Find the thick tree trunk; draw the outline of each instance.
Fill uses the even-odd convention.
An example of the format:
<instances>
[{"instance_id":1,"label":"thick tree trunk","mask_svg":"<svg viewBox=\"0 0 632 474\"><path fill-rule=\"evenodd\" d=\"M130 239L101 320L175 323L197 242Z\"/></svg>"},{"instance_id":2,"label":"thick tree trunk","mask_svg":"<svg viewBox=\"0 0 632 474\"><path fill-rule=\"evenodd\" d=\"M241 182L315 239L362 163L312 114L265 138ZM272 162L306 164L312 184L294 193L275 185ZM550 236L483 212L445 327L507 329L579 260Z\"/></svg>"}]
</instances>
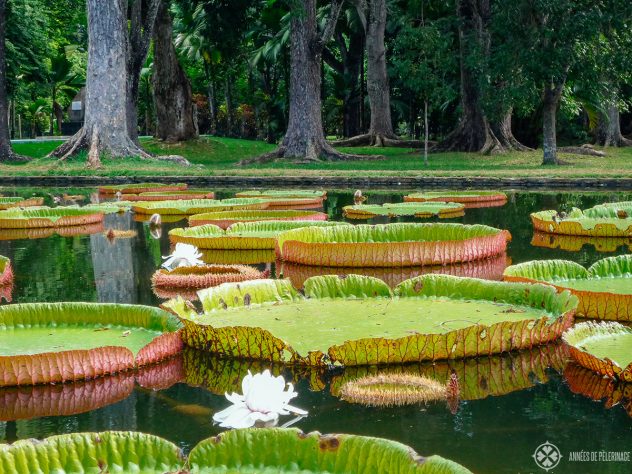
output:
<instances>
[{"instance_id":1,"label":"thick tree trunk","mask_svg":"<svg viewBox=\"0 0 632 474\"><path fill-rule=\"evenodd\" d=\"M596 133L597 142L599 145L606 146L621 147L632 146L632 141L624 137L621 131L620 116L620 112L616 104L610 104L607 109L607 114L600 114L599 122Z\"/></svg>"},{"instance_id":2,"label":"thick tree trunk","mask_svg":"<svg viewBox=\"0 0 632 474\"><path fill-rule=\"evenodd\" d=\"M322 108L320 95L321 77L321 60L323 44L331 35L340 11L341 2L333 2L328 25L322 35L317 32L316 9L316 0L301 0L300 6L293 8L291 22L291 51L289 120L287 132L279 148L273 152L251 160L243 160L242 164L269 161L278 158L283 158L303 162L318 161L322 159L331 160L358 159L365 160L378 157L350 155L339 153L325 140L322 122Z\"/></svg>"},{"instance_id":3,"label":"thick tree trunk","mask_svg":"<svg viewBox=\"0 0 632 474\"><path fill-rule=\"evenodd\" d=\"M6 46L5 42L6 28L6 0L0 0L0 162L19 161L28 161L28 158L19 155L14 152L11 147L8 115L9 109L9 104L7 94L6 71Z\"/></svg>"},{"instance_id":4,"label":"thick tree trunk","mask_svg":"<svg viewBox=\"0 0 632 474\"><path fill-rule=\"evenodd\" d=\"M169 1L163 0L159 8L154 29L154 71L153 82L154 100L157 122L156 135L158 139L170 142L177 142L197 138L198 132L194 118L194 108L190 83L178 60L172 37L173 29L172 20L169 10Z\"/></svg>"},{"instance_id":5,"label":"thick tree trunk","mask_svg":"<svg viewBox=\"0 0 632 474\"><path fill-rule=\"evenodd\" d=\"M137 146L130 136L128 126L128 93L129 89L128 72L127 37L128 32L127 19L127 0L113 0L106 2L98 0L87 0L89 44L86 83L85 116L84 126L75 136L52 152L50 156L56 156L63 160L81 150L88 150L88 166L101 167L101 157L105 155L114 158L134 156L150 158L150 155ZM172 156L163 158L185 164L189 163L181 157Z\"/></svg>"},{"instance_id":6,"label":"thick tree trunk","mask_svg":"<svg viewBox=\"0 0 632 474\"><path fill-rule=\"evenodd\" d=\"M543 96L543 165L555 165L560 163L557 157L556 126L556 115L563 86L563 84L550 87L546 87Z\"/></svg>"},{"instance_id":7,"label":"thick tree trunk","mask_svg":"<svg viewBox=\"0 0 632 474\"><path fill-rule=\"evenodd\" d=\"M387 9L386 0L368 0L368 16L360 9L361 16L369 18L366 25L366 42L367 64L366 74L367 94L369 98L370 112L370 122L369 131L365 134L334 142L334 146L359 146L368 145L380 147L388 146L417 147L422 146L422 142L417 140L399 140L393 130L390 103L390 89L387 69L385 41L384 41L387 17ZM360 2L355 5L361 9L365 3Z\"/></svg>"},{"instance_id":8,"label":"thick tree trunk","mask_svg":"<svg viewBox=\"0 0 632 474\"><path fill-rule=\"evenodd\" d=\"M477 79L477 73L471 65L470 60L473 54L487 53L489 49L489 35L487 31L487 25L491 16L489 0L457 0L457 9L460 55L461 99L462 115L457 128L435 147L432 151L454 151L477 152L483 150L489 153L502 148L499 142L491 131L488 120L482 108L481 93Z\"/></svg>"},{"instance_id":9,"label":"thick tree trunk","mask_svg":"<svg viewBox=\"0 0 632 474\"><path fill-rule=\"evenodd\" d=\"M533 151L533 149L519 142L512 133L512 109L510 108L500 120L490 124L491 128L491 131L502 147L506 151Z\"/></svg>"}]
</instances>

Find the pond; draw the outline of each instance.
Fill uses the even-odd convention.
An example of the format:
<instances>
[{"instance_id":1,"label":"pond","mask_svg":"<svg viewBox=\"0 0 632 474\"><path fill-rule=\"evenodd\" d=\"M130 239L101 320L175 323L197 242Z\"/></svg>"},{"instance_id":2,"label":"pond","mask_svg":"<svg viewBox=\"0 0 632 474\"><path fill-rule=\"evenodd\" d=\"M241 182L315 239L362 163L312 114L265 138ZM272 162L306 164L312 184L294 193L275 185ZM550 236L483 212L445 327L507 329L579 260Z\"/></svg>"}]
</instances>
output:
<instances>
[{"instance_id":1,"label":"pond","mask_svg":"<svg viewBox=\"0 0 632 474\"><path fill-rule=\"evenodd\" d=\"M341 371L329 374L273 368L295 382L299 396L292 402L310 413L295 425L305 431L342 432L383 437L403 442L423 454L440 454L480 473L541 472L531 457L537 446L547 441L557 445L564 457L555 472L630 472L630 463L571 462L567 457L574 451L629 451L632 444L632 401L607 408L605 401L594 401L579 392L594 375L566 362L566 350L558 344L532 350L479 359L401 367L390 369L429 374L445 380L453 369L461 379L462 399L458 407L447 408L443 403L395 408L369 408L346 403L335 396L343 380L376 368ZM212 421L212 413L227 407L223 392L237 390L246 370L261 371L266 365L218 360L209 355L188 349L180 357L139 372L74 384L0 390L0 442L74 432L112 430L136 430L160 435L187 450L203 439L221 431ZM170 250L167 231L187 222L164 224L160 238L151 235L149 227L128 213L107 216L105 228L137 231L137 236L110 241L102 232L76 236L55 235L30 239L0 232L0 254L11 258L15 273L14 302L96 301L156 305L163 301L153 293L150 278ZM538 259L564 258L587 266L606 256L631 252L632 239L591 241L587 239L562 239L534 234L528 213L548 209L586 208L607 201L632 200L632 193L532 192L509 192L509 200L504 206L466 210L465 216L447 220L471 224L480 223L509 230L513 237L505 257L465 268L446 267L450 273L499 279L506 264ZM342 220L342 207L353 202L353 191L329 191L324 210L331 220ZM54 195L63 193L89 195L94 189L3 189L4 195L44 195L49 205ZM404 192L364 190L371 203L400 202ZM414 276L419 270L389 272L383 269L378 276L395 281ZM294 282L307 277L297 269L287 268ZM278 273L274 262L261 262L255 266ZM232 197L236 190L220 190L217 197ZM389 222L384 217L369 222Z\"/></svg>"}]
</instances>

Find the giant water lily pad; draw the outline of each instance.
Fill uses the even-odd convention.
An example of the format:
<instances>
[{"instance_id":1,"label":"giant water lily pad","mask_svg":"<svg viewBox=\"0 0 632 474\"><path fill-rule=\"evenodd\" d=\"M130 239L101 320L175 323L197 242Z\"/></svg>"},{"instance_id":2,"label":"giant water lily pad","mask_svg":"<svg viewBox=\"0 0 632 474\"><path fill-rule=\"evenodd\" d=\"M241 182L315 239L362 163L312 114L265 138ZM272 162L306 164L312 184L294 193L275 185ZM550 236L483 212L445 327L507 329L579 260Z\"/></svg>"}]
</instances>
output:
<instances>
[{"instance_id":1,"label":"giant water lily pad","mask_svg":"<svg viewBox=\"0 0 632 474\"><path fill-rule=\"evenodd\" d=\"M432 191L430 192L425 192L409 194L404 197L404 201L409 202L416 202L437 201L463 203L466 208L489 207L503 206L507 200L507 194L496 191Z\"/></svg>"},{"instance_id":2,"label":"giant water lily pad","mask_svg":"<svg viewBox=\"0 0 632 474\"><path fill-rule=\"evenodd\" d=\"M600 237L632 237L632 201L623 203L610 203L583 210L576 208L567 213L560 213L554 210L536 212L531 214L531 219L535 230L539 232L568 235Z\"/></svg>"},{"instance_id":3,"label":"giant water lily pad","mask_svg":"<svg viewBox=\"0 0 632 474\"><path fill-rule=\"evenodd\" d=\"M236 250L210 249L200 249L202 255L201 259L206 263L211 264L223 264L227 265L238 264L252 265L273 263L275 260L275 253L273 249Z\"/></svg>"},{"instance_id":4,"label":"giant water lily pad","mask_svg":"<svg viewBox=\"0 0 632 474\"><path fill-rule=\"evenodd\" d=\"M197 292L205 312L201 316L181 299L168 301L164 306L178 315L184 323L183 339L187 345L227 357L261 359L292 364L329 366L334 365L361 365L412 362L486 355L530 347L557 339L571 324L578 300L567 292L559 294L550 286L494 282L441 275L427 275L405 281L392 292L384 282L373 278L350 274L343 278L335 276L314 277L305 282L305 297L299 295L288 280L262 280L237 284L227 284Z\"/></svg>"},{"instance_id":5,"label":"giant water lily pad","mask_svg":"<svg viewBox=\"0 0 632 474\"><path fill-rule=\"evenodd\" d=\"M4 240L37 239L47 238L54 235L59 235L63 237L68 237L86 235L90 235L103 232L104 228L103 221L86 225L77 225L57 227L24 228L10 229L0 229L0 241Z\"/></svg>"},{"instance_id":6,"label":"giant water lily pad","mask_svg":"<svg viewBox=\"0 0 632 474\"><path fill-rule=\"evenodd\" d=\"M508 281L539 282L551 284L560 290L569 290L579 298L578 315L593 318L612 320L632 321L632 255L623 255L600 260L587 269L577 263L563 260L534 261L508 267L504 273L504 279Z\"/></svg>"},{"instance_id":7,"label":"giant water lily pad","mask_svg":"<svg viewBox=\"0 0 632 474\"><path fill-rule=\"evenodd\" d=\"M188 215L199 214L209 212L233 210L259 210L268 208L268 202L257 199L238 199L213 200L209 199L200 199L164 201L137 202L132 206L132 210L136 213L141 214L156 214Z\"/></svg>"},{"instance_id":8,"label":"giant water lily pad","mask_svg":"<svg viewBox=\"0 0 632 474\"><path fill-rule=\"evenodd\" d=\"M169 192L184 191L188 188L187 184L181 183L174 184L154 183L132 183L134 184L112 185L103 186L99 187L99 192L103 194L115 194L119 192L122 194L137 194L145 192Z\"/></svg>"},{"instance_id":9,"label":"giant water lily pad","mask_svg":"<svg viewBox=\"0 0 632 474\"><path fill-rule=\"evenodd\" d=\"M19 197L0 197L0 210L4 210L17 207L27 207L42 206L44 202L44 199L40 197L25 198Z\"/></svg>"},{"instance_id":10,"label":"giant water lily pad","mask_svg":"<svg viewBox=\"0 0 632 474\"><path fill-rule=\"evenodd\" d=\"M180 449L173 443L153 435L134 432L103 432L101 433L76 433L53 436L41 441L30 439L18 441L10 445L4 445L0 451L0 471L15 474L34 474L125 473L162 474L172 472L181 472L185 459Z\"/></svg>"},{"instance_id":11,"label":"giant water lily pad","mask_svg":"<svg viewBox=\"0 0 632 474\"><path fill-rule=\"evenodd\" d=\"M31 439L18 441L0 449L0 469L16 474L61 474L133 472L148 474L159 474L180 472L193 474L264 473L307 473L352 474L381 472L386 465L390 471L405 474L465 474L471 472L462 466L439 456L422 457L406 446L390 440L352 435L322 435L316 432L305 434L295 429L268 428L229 431L203 441L193 448L187 460L176 445L156 436L134 432L77 433L53 436L41 441Z\"/></svg>"},{"instance_id":12,"label":"giant water lily pad","mask_svg":"<svg viewBox=\"0 0 632 474\"><path fill-rule=\"evenodd\" d=\"M353 219L369 219L374 217L383 216L393 217L408 216L420 218L436 217L445 218L450 218L463 216L465 207L464 204L448 202L436 202L417 202L389 203L381 205L361 205L345 206L343 209L344 216Z\"/></svg>"},{"instance_id":13,"label":"giant water lily pad","mask_svg":"<svg viewBox=\"0 0 632 474\"><path fill-rule=\"evenodd\" d=\"M186 190L184 191L156 192L143 192L139 194L129 194L125 195L125 199L129 201L158 201L181 200L204 199L215 199L215 192L211 191L197 190Z\"/></svg>"},{"instance_id":14,"label":"giant water lily pad","mask_svg":"<svg viewBox=\"0 0 632 474\"><path fill-rule=\"evenodd\" d=\"M12 209L0 211L0 229L14 229L35 228L54 227L83 226L102 222L104 217L103 212L88 209L86 210L71 207L67 208L60 207L60 208L17 209Z\"/></svg>"},{"instance_id":15,"label":"giant water lily pad","mask_svg":"<svg viewBox=\"0 0 632 474\"><path fill-rule=\"evenodd\" d=\"M162 269L156 271L152 277L152 286L164 289L174 289L178 288L189 289L202 289L216 286L223 283L232 282L239 282L266 278L269 276L267 272L262 272L253 267L242 265L205 265L203 266L188 266L178 267L172 270Z\"/></svg>"},{"instance_id":16,"label":"giant water lily pad","mask_svg":"<svg viewBox=\"0 0 632 474\"><path fill-rule=\"evenodd\" d=\"M326 198L326 192L322 191L304 190L265 190L261 191L248 191L237 193L235 197L242 198L257 198L269 201L270 205L270 209L308 209L322 206L323 202Z\"/></svg>"},{"instance_id":17,"label":"giant water lily pad","mask_svg":"<svg viewBox=\"0 0 632 474\"><path fill-rule=\"evenodd\" d=\"M600 374L632 383L632 328L613 322L584 322L576 325L570 329L564 334L563 339L570 347L570 355L581 365Z\"/></svg>"},{"instance_id":18,"label":"giant water lily pad","mask_svg":"<svg viewBox=\"0 0 632 474\"><path fill-rule=\"evenodd\" d=\"M316 221L310 220L304 221L271 221L238 223L231 226L226 230L211 224L187 228L174 229L169 232L169 236L172 243L186 243L194 245L200 249L243 250L274 249L277 237L281 233L291 229L310 227L332 227L341 226L348 227L350 225L342 222Z\"/></svg>"},{"instance_id":19,"label":"giant water lily pad","mask_svg":"<svg viewBox=\"0 0 632 474\"><path fill-rule=\"evenodd\" d=\"M482 225L468 225L444 223L399 223L373 226L365 225L325 228L308 228L291 230L278 235L277 256L284 261L309 265L328 266L375 267L441 265L471 261L496 256L505 252L507 241L510 237L509 232Z\"/></svg>"},{"instance_id":20,"label":"giant water lily pad","mask_svg":"<svg viewBox=\"0 0 632 474\"><path fill-rule=\"evenodd\" d=\"M295 429L273 429L260 429L232 430L201 442L190 452L189 463L191 473L217 474L238 472L243 474L268 472L281 473L316 473L345 474L391 472L405 474L419 473L436 474L464 474L470 472L462 466L439 456L422 457L405 445L385 439L343 434L323 435L317 432L305 434Z\"/></svg>"},{"instance_id":21,"label":"giant water lily pad","mask_svg":"<svg viewBox=\"0 0 632 474\"><path fill-rule=\"evenodd\" d=\"M0 307L0 386L25 385L80 380L118 372L153 363L173 355L181 350L182 344L179 331L181 326L177 319L162 310L144 306L88 303L43 303L39 304L21 304Z\"/></svg>"},{"instance_id":22,"label":"giant water lily pad","mask_svg":"<svg viewBox=\"0 0 632 474\"><path fill-rule=\"evenodd\" d=\"M304 210L262 210L260 211L233 211L213 212L193 215L189 217L189 225L194 226L212 224L225 229L236 223L243 222L260 222L273 220L276 221L293 221L297 220L306 221L308 220L321 221L327 220L327 214L321 212Z\"/></svg>"}]
</instances>

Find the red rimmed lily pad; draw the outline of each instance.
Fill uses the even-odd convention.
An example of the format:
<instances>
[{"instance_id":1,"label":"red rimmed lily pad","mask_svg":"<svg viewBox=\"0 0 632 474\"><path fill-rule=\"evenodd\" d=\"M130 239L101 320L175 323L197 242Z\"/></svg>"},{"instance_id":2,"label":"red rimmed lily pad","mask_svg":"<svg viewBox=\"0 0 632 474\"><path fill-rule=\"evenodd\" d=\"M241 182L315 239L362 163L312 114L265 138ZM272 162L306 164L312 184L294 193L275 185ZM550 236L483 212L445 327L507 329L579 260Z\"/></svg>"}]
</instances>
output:
<instances>
[{"instance_id":1,"label":"red rimmed lily pad","mask_svg":"<svg viewBox=\"0 0 632 474\"><path fill-rule=\"evenodd\" d=\"M439 217L440 218L449 218L460 217L464 215L465 206L460 203L428 201L430 202L417 202L389 203L381 205L369 205L363 204L343 207L343 212L344 216L351 219L368 219L380 216L395 217L401 217L405 216L421 218Z\"/></svg>"},{"instance_id":2,"label":"red rimmed lily pad","mask_svg":"<svg viewBox=\"0 0 632 474\"><path fill-rule=\"evenodd\" d=\"M535 231L531 241L531 245L539 247L558 249L573 252L578 252L585 246L591 246L599 252L614 252L621 247L627 247L628 251L632 252L632 236L628 237L598 237L580 236L553 234Z\"/></svg>"},{"instance_id":3,"label":"red rimmed lily pad","mask_svg":"<svg viewBox=\"0 0 632 474\"><path fill-rule=\"evenodd\" d=\"M182 347L180 336L181 325L176 318L161 310L145 306L89 303L42 303L12 305L0 307L0 386L31 385L81 380L124 371L156 362L178 353Z\"/></svg>"},{"instance_id":4,"label":"red rimmed lily pad","mask_svg":"<svg viewBox=\"0 0 632 474\"><path fill-rule=\"evenodd\" d=\"M215 199L215 192L211 191L197 190L187 190L185 191L157 192L145 192L138 194L126 194L125 199L132 202L141 201L157 201L180 200L203 199Z\"/></svg>"},{"instance_id":5,"label":"red rimmed lily pad","mask_svg":"<svg viewBox=\"0 0 632 474\"><path fill-rule=\"evenodd\" d=\"M578 315L586 317L609 320L632 321L632 255L621 255L600 260L587 269L577 263L571 261L559 260L532 261L509 267L504 271L504 279L508 281L535 282L550 284L554 286L559 290L569 290L579 298Z\"/></svg>"},{"instance_id":6,"label":"red rimmed lily pad","mask_svg":"<svg viewBox=\"0 0 632 474\"><path fill-rule=\"evenodd\" d=\"M372 226L365 225L325 228L306 228L287 231L278 236L276 249L279 259L297 264L337 267L380 267L442 265L472 261L496 256L505 252L508 241L511 237L508 231L481 225L469 225L442 223L398 223Z\"/></svg>"},{"instance_id":7,"label":"red rimmed lily pad","mask_svg":"<svg viewBox=\"0 0 632 474\"><path fill-rule=\"evenodd\" d=\"M532 213L531 218L535 232L578 236L615 238L632 236L632 202L623 202L621 203L607 203L584 210L574 208L568 213L549 210Z\"/></svg>"},{"instance_id":8,"label":"red rimmed lily pad","mask_svg":"<svg viewBox=\"0 0 632 474\"><path fill-rule=\"evenodd\" d=\"M163 304L181 318L185 327L183 337L187 345L225 357L258 359L289 364L318 366L391 364L487 355L531 347L556 340L572 323L577 301L569 292L558 293L551 286L493 282L440 275L428 275L405 281L396 288L394 295L384 282L368 277L349 275L343 278L335 276L314 277L305 283L305 298L298 294L288 280L262 280L237 284L226 284L198 292L205 313L200 315L180 298Z\"/></svg>"},{"instance_id":9,"label":"red rimmed lily pad","mask_svg":"<svg viewBox=\"0 0 632 474\"><path fill-rule=\"evenodd\" d=\"M202 266L188 266L178 267L172 270L161 269L155 272L152 278L152 284L155 288L168 289L195 289L197 290L216 286L223 283L234 282L239 282L266 278L269 276L268 272L262 272L253 267L242 265L206 265Z\"/></svg>"},{"instance_id":10,"label":"red rimmed lily pad","mask_svg":"<svg viewBox=\"0 0 632 474\"><path fill-rule=\"evenodd\" d=\"M14 209L0 211L0 229L18 229L41 228L57 228L73 226L84 226L94 224L102 223L104 216L103 212L92 210L84 210L80 208L69 207L62 208Z\"/></svg>"},{"instance_id":11,"label":"red rimmed lily pad","mask_svg":"<svg viewBox=\"0 0 632 474\"><path fill-rule=\"evenodd\" d=\"M237 199L214 200L210 199L192 199L186 200L164 201L136 202L132 207L132 211L138 214L152 215L152 214L185 216L210 212L234 210L260 210L268 208L269 202L256 199Z\"/></svg>"},{"instance_id":12,"label":"red rimmed lily pad","mask_svg":"<svg viewBox=\"0 0 632 474\"><path fill-rule=\"evenodd\" d=\"M293 221L297 220L306 221L308 220L321 221L327 220L328 216L324 213L315 211L299 210L263 210L259 211L229 211L205 213L190 216L188 220L191 226L197 226L211 224L226 229L234 224L242 222L258 222L274 220L275 221Z\"/></svg>"},{"instance_id":13,"label":"red rimmed lily pad","mask_svg":"<svg viewBox=\"0 0 632 474\"><path fill-rule=\"evenodd\" d=\"M418 202L437 201L463 203L466 208L494 207L503 206L507 200L507 194L497 191L431 191L427 192L415 193L404 196L404 201L409 202Z\"/></svg>"},{"instance_id":14,"label":"red rimmed lily pad","mask_svg":"<svg viewBox=\"0 0 632 474\"><path fill-rule=\"evenodd\" d=\"M172 184L154 183L131 183L133 184L111 185L103 186L99 187L99 193L104 194L115 194L119 192L122 194L137 194L145 192L170 192L183 191L187 190L188 185L183 183Z\"/></svg>"},{"instance_id":15,"label":"red rimmed lily pad","mask_svg":"<svg viewBox=\"0 0 632 474\"><path fill-rule=\"evenodd\" d=\"M23 198L19 197L0 197L0 210L4 210L17 207L30 207L43 206L44 202L44 198L40 197Z\"/></svg>"},{"instance_id":16,"label":"red rimmed lily pad","mask_svg":"<svg viewBox=\"0 0 632 474\"><path fill-rule=\"evenodd\" d=\"M602 322L598 323L590 321L579 323L564 333L563 339L570 346L570 353L574 360L581 365L602 375L627 382L632 382L632 328L616 322Z\"/></svg>"}]
</instances>

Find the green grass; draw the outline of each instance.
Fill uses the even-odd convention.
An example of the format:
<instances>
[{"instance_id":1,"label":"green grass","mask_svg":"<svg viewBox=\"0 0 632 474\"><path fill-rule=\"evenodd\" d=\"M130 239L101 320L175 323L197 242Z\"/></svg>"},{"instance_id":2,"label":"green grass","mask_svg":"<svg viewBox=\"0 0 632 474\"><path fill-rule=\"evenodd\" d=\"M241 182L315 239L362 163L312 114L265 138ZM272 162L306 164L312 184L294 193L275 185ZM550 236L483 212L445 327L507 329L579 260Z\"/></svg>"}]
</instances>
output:
<instances>
[{"instance_id":1,"label":"green grass","mask_svg":"<svg viewBox=\"0 0 632 474\"><path fill-rule=\"evenodd\" d=\"M424 166L419 151L395 148L378 149L370 147L341 149L356 154L381 154L387 159L381 160L325 162L301 165L284 162L261 164L244 167L236 165L239 160L270 151L275 147L264 142L226 138L204 137L197 140L179 144L169 145L150 139L142 139L141 144L150 152L157 155L174 154L185 156L194 165L188 168L157 160L142 160L138 158L120 159L103 159L104 169L91 171L85 167L85 153L61 163L45 156L61 142L57 141L40 141L14 144L15 152L35 158L31 162L23 164L0 164L0 173L5 176L80 175L124 176L228 175L279 176L313 175L326 176L453 176L519 177L632 177L632 148L607 148L605 158L564 154L559 156L569 164L563 166L541 167L541 151L485 156L475 153L452 153L430 154L428 167Z\"/></svg>"}]
</instances>

